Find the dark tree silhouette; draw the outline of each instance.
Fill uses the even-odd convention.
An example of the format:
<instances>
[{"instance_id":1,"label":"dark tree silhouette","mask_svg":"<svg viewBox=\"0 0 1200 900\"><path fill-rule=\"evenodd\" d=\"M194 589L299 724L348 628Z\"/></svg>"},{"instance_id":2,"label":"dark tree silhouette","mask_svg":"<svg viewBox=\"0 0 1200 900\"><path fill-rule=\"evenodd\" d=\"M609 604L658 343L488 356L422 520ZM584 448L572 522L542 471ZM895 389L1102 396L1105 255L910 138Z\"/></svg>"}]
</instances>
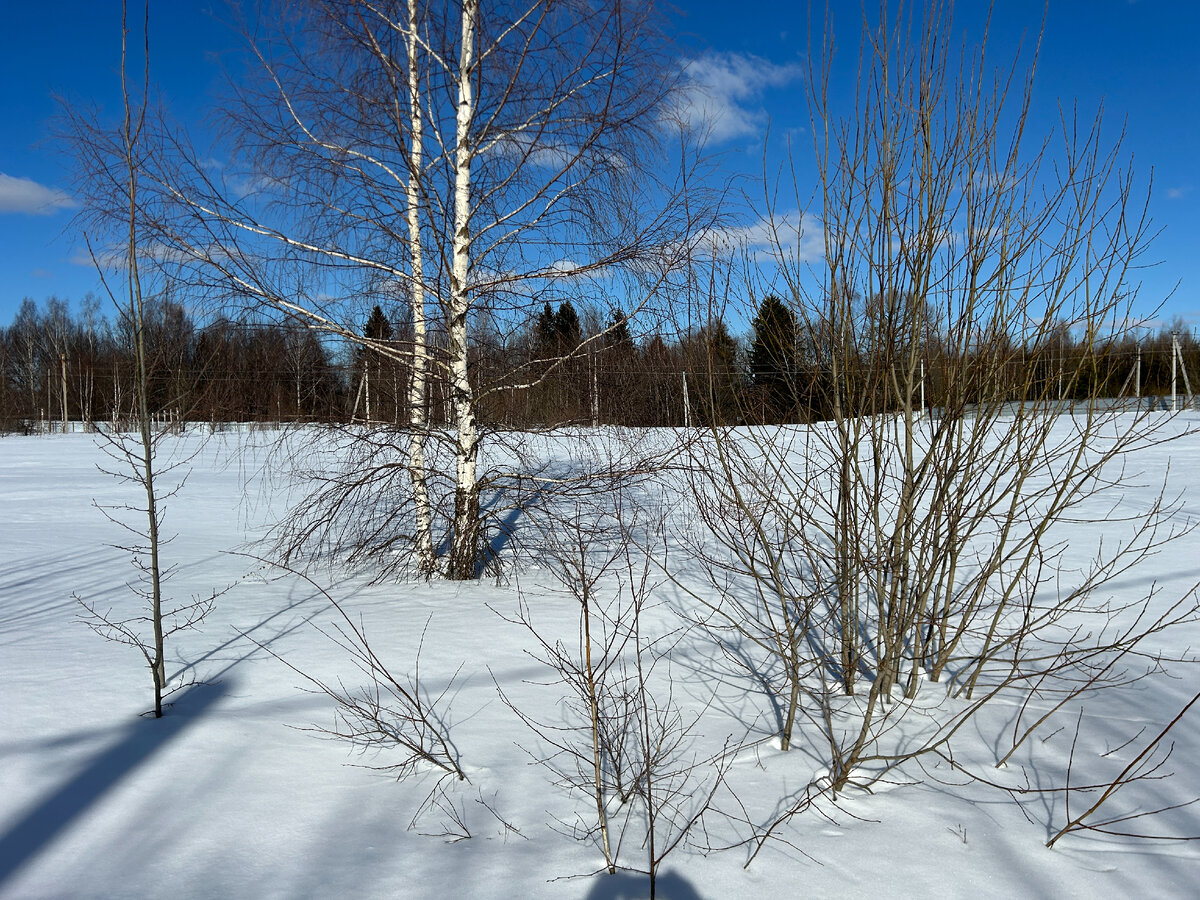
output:
<instances>
[{"instance_id":1,"label":"dark tree silhouette","mask_svg":"<svg viewBox=\"0 0 1200 900\"><path fill-rule=\"evenodd\" d=\"M769 295L764 298L752 323L754 333L750 351L749 367L751 379L757 390L756 402L751 404L750 413L769 423L786 422L795 412L796 334L796 321L794 313L777 297Z\"/></svg>"}]
</instances>

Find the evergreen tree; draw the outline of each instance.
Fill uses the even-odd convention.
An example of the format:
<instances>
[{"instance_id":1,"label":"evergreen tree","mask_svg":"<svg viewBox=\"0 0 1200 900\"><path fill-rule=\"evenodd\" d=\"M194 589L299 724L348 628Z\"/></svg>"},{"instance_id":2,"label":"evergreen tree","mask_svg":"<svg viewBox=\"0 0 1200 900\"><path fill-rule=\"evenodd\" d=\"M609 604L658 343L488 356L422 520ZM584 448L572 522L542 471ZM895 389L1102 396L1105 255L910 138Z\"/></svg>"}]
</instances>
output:
<instances>
[{"instance_id":1,"label":"evergreen tree","mask_svg":"<svg viewBox=\"0 0 1200 900\"><path fill-rule=\"evenodd\" d=\"M364 328L364 336L370 339L384 341L392 339L393 327L377 303L373 308Z\"/></svg>"},{"instance_id":2,"label":"evergreen tree","mask_svg":"<svg viewBox=\"0 0 1200 900\"><path fill-rule=\"evenodd\" d=\"M721 319L700 329L694 337L688 339L684 347L694 395L692 402L703 421L709 424L732 424L739 420L739 406L742 384L737 343Z\"/></svg>"},{"instance_id":3,"label":"evergreen tree","mask_svg":"<svg viewBox=\"0 0 1200 900\"><path fill-rule=\"evenodd\" d=\"M560 353L564 355L575 350L581 342L582 336L580 321L576 312L570 301L565 301L560 305L555 318L555 327Z\"/></svg>"},{"instance_id":4,"label":"evergreen tree","mask_svg":"<svg viewBox=\"0 0 1200 900\"><path fill-rule=\"evenodd\" d=\"M570 301L564 301L555 312L551 304L547 302L539 314L534 327L535 355L545 358L555 358L567 355L576 349L582 340L581 325L576 311Z\"/></svg>"},{"instance_id":5,"label":"evergreen tree","mask_svg":"<svg viewBox=\"0 0 1200 900\"><path fill-rule=\"evenodd\" d=\"M797 357L796 338L796 320L794 314L777 296L769 295L764 298L752 323L754 332L749 361L750 377L759 394L758 413L766 422L786 422L794 413L796 394L795 390Z\"/></svg>"},{"instance_id":6,"label":"evergreen tree","mask_svg":"<svg viewBox=\"0 0 1200 900\"><path fill-rule=\"evenodd\" d=\"M362 392L365 416L368 421L383 420L388 413L384 408L383 395L389 386L390 366L386 371L381 361L382 357L378 352L369 348L361 348L359 352L362 368ZM364 336L373 341L389 341L393 334L393 327L379 305L376 303L364 327ZM391 415L395 416L395 399L393 395ZM374 409L372 407L372 394L373 390L375 394Z\"/></svg>"},{"instance_id":7,"label":"evergreen tree","mask_svg":"<svg viewBox=\"0 0 1200 900\"><path fill-rule=\"evenodd\" d=\"M628 322L628 318L621 309L617 308L612 314L604 341L605 348L610 349L617 353L631 352L635 349Z\"/></svg>"},{"instance_id":8,"label":"evergreen tree","mask_svg":"<svg viewBox=\"0 0 1200 900\"><path fill-rule=\"evenodd\" d=\"M546 303L539 315L535 327L534 337L535 349L535 356L545 357L555 355L557 351L557 327L555 313L550 303Z\"/></svg>"}]
</instances>

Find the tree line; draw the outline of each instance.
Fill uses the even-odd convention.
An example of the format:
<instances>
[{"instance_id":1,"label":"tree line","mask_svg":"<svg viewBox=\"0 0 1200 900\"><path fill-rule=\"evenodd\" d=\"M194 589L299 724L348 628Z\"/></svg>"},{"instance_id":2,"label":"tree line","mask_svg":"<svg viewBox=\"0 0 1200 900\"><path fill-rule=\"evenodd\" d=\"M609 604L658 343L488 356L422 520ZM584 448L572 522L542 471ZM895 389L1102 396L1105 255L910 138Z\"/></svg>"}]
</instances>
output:
<instances>
[{"instance_id":1,"label":"tree line","mask_svg":"<svg viewBox=\"0 0 1200 900\"><path fill-rule=\"evenodd\" d=\"M798 321L786 303L768 294L744 335L735 335L721 318L687 334L659 329L636 336L619 308L607 316L593 307L546 303L533 319L509 336L483 330L472 348L472 378L493 388L479 412L481 422L498 427L539 428L573 424L604 424L637 427L811 422L831 418L834 374L827 362L829 334ZM378 303L363 319L362 335L397 350L387 355L353 343L333 341L298 322L219 316L199 324L180 302L160 297L146 305L150 407L164 421L223 423L363 423L403 425L407 421L413 339L411 318L401 305L386 313ZM42 423L125 423L132 416L132 345L128 323L110 321L94 298L85 298L76 311L63 299L51 296L40 304L26 298L9 326L0 326L0 428L10 431L44 427ZM1165 397L1171 394L1173 340L1179 348L1176 384L1180 396L1200 370L1200 341L1178 320L1141 340L1129 334L1089 344L1068 328L1051 329L1036 347L1010 339L974 349L1011 380L1009 399L1020 402L1037 395L1078 401L1093 397ZM944 405L950 352L933 335L925 337L925 404L933 409ZM450 387L434 378L429 385L426 414L432 424L451 425ZM859 348L858 372L842 372L842 379L875 382L883 361L865 345ZM434 358L445 351L444 335L429 342Z\"/></svg>"},{"instance_id":2,"label":"tree line","mask_svg":"<svg viewBox=\"0 0 1200 900\"><path fill-rule=\"evenodd\" d=\"M149 406L158 417L171 421L221 423L245 422L407 424L413 323L400 306L387 313L378 304L364 318L361 334L395 352L382 353L356 343L333 340L299 323L220 315L200 324L180 302L158 297L145 305ZM635 338L619 310L607 322L590 307L581 314L567 300L554 308L549 303L538 317L511 335L487 334L472 347L473 378L491 383L505 376L514 383L511 390L493 390L480 411L481 421L493 425L531 428L590 422L650 427L682 424L683 373L701 385L708 358L701 350L709 331L685 339L657 332ZM132 331L123 320L111 321L90 296L76 310L64 299L50 297L40 304L26 298L9 326L0 326L0 427L11 431L69 422L90 426L131 421L134 400ZM426 414L434 425L450 425L449 387L435 378L429 384ZM736 342L720 327L729 384L737 383ZM445 354L445 336L433 335L429 344L434 357ZM601 336L589 353L578 352L585 339ZM517 387L530 375L539 383Z\"/></svg>"}]
</instances>

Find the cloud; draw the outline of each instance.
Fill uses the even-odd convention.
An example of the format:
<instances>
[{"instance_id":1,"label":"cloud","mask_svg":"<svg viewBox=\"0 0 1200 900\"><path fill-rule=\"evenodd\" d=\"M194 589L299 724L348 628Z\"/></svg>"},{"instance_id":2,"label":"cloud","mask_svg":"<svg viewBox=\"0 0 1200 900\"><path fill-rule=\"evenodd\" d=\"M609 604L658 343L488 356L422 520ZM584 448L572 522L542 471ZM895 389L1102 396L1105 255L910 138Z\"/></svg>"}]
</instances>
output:
<instances>
[{"instance_id":1,"label":"cloud","mask_svg":"<svg viewBox=\"0 0 1200 900\"><path fill-rule=\"evenodd\" d=\"M61 190L45 187L30 179L14 177L0 172L0 214L7 213L35 215L49 215L61 209L73 208L77 205L70 196Z\"/></svg>"},{"instance_id":2,"label":"cloud","mask_svg":"<svg viewBox=\"0 0 1200 900\"><path fill-rule=\"evenodd\" d=\"M1185 196L1190 190L1190 188L1176 187L1167 188L1166 195L1168 199L1179 199Z\"/></svg>"},{"instance_id":3,"label":"cloud","mask_svg":"<svg viewBox=\"0 0 1200 900\"><path fill-rule=\"evenodd\" d=\"M683 122L706 131L714 142L761 133L768 117L758 102L766 90L787 85L800 77L804 69L797 63L779 64L755 55L731 53L709 53L684 63L684 88L675 106L675 115Z\"/></svg>"},{"instance_id":4,"label":"cloud","mask_svg":"<svg viewBox=\"0 0 1200 900\"><path fill-rule=\"evenodd\" d=\"M772 220L762 219L750 224L710 231L703 236L704 243L716 252L746 251L755 259L785 259L791 262L815 262L824 256L824 233L819 219L804 213L793 211L774 215Z\"/></svg>"},{"instance_id":5,"label":"cloud","mask_svg":"<svg viewBox=\"0 0 1200 900\"><path fill-rule=\"evenodd\" d=\"M137 249L139 262L181 265L201 261L207 254L210 258L227 260L231 258L225 250L216 245L190 250L159 245L150 245L140 244ZM106 270L124 271L128 263L127 249L122 246L108 246L95 249L95 256L86 248L80 249L73 253L69 261L74 265L88 267L99 267Z\"/></svg>"}]
</instances>

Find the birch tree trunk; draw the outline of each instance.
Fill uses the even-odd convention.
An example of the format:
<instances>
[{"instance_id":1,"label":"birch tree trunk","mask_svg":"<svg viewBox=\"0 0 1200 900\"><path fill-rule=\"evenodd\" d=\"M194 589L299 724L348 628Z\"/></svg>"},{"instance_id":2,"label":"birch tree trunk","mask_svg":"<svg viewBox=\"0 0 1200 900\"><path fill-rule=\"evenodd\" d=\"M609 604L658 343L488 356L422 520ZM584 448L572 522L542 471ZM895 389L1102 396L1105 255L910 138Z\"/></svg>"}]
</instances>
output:
<instances>
[{"instance_id":1,"label":"birch tree trunk","mask_svg":"<svg viewBox=\"0 0 1200 900\"><path fill-rule=\"evenodd\" d=\"M423 162L423 128L419 74L418 19L418 0L408 0L408 29L407 42L410 119L410 147L409 170L406 187L407 215L411 261L411 307L413 326L412 372L409 388L409 467L414 496L416 559L419 573L427 578L434 572L435 554L432 539L432 521L427 482L425 444L428 426L427 405L427 353L423 254L421 244L419 181Z\"/></svg>"},{"instance_id":2,"label":"birch tree trunk","mask_svg":"<svg viewBox=\"0 0 1200 900\"><path fill-rule=\"evenodd\" d=\"M468 367L468 316L471 300L469 279L471 270L471 169L474 150L472 136L476 100L472 78L476 63L474 58L475 30L480 0L465 0L462 9L461 52L457 74L458 93L454 171L454 227L449 299L447 312L452 396L456 427L456 474L453 533L448 575L451 579L466 580L476 577L479 536L479 499L477 479L478 436L473 396Z\"/></svg>"}]
</instances>

